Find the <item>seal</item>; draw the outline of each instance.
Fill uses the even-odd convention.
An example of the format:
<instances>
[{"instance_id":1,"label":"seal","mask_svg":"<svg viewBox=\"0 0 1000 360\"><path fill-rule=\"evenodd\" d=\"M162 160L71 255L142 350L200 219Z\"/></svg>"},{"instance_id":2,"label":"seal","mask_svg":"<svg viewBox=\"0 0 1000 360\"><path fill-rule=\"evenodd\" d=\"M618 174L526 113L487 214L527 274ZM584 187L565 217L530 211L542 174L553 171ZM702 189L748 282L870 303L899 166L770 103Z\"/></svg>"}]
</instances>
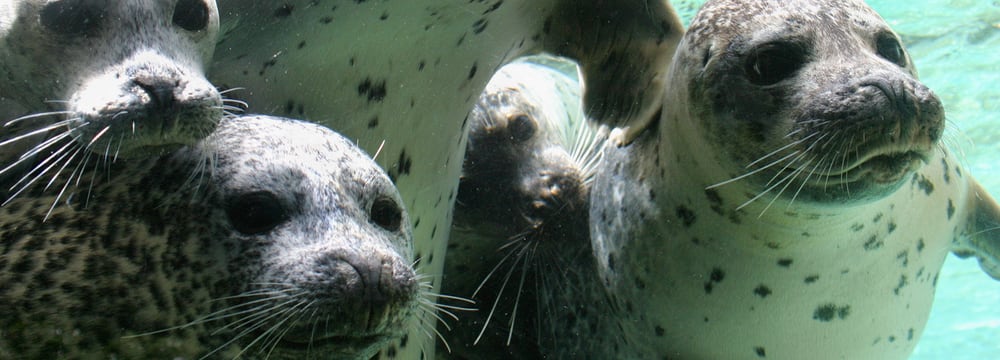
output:
<instances>
[{"instance_id":1,"label":"seal","mask_svg":"<svg viewBox=\"0 0 1000 360\"><path fill-rule=\"evenodd\" d=\"M445 335L455 358L539 358L538 317L559 311L559 307L538 307L545 302L537 292L565 294L570 292L562 278L563 269L579 267L573 261L587 258L590 251L588 222L589 206L589 184L600 161L600 144L606 140L607 132L587 122L583 115L580 84L577 79L551 66L561 65L575 71L567 62L541 57L531 57L505 65L493 76L470 115L470 133L460 183L441 292L474 299L479 308L477 312L464 312Z\"/></svg>"},{"instance_id":2,"label":"seal","mask_svg":"<svg viewBox=\"0 0 1000 360\"><path fill-rule=\"evenodd\" d=\"M78 169L93 154L105 159L148 156L190 145L212 132L224 108L219 91L205 79L204 71L213 54L219 27L218 11L214 1L202 0L140 1L114 0L100 1L82 0L14 0L0 5L0 95L28 114L9 121L0 133L0 144L4 145L0 157L6 166L2 171L5 182L17 182L15 194L45 176L57 177L60 171Z\"/></svg>"},{"instance_id":3,"label":"seal","mask_svg":"<svg viewBox=\"0 0 1000 360\"><path fill-rule=\"evenodd\" d=\"M584 2L572 0L505 0L475 1L441 0L414 2L288 0L273 4L252 0L219 0L223 34L210 69L210 80L222 88L239 87L246 89L235 94L250 104L250 112L289 116L321 123L344 134L369 151L385 142L379 161L395 182L413 219L418 272L429 275L437 289L445 255L454 204L466 143L466 118L492 75L501 66L523 55L544 52L567 57L581 64L585 87L584 106L589 116L603 124L627 127L636 134L649 124L660 107L663 76L683 30L672 8L663 1ZM382 352L382 356L411 359L434 358L432 340L422 330L414 328L407 344L398 343ZM631 140L622 136L622 144Z\"/></svg>"},{"instance_id":4,"label":"seal","mask_svg":"<svg viewBox=\"0 0 1000 360\"><path fill-rule=\"evenodd\" d=\"M849 358L906 359L924 330L940 268L948 252L977 257L985 271L997 279L1000 213L996 204L940 141L944 124L943 106L931 90L919 82L912 60L886 22L861 1L708 1L693 19L670 68L659 126L624 148L609 147L591 190L591 236L600 279L614 305L613 323L596 336L625 338L616 348L627 349L642 358ZM568 346L554 357L569 357L574 347Z\"/></svg>"},{"instance_id":5,"label":"seal","mask_svg":"<svg viewBox=\"0 0 1000 360\"><path fill-rule=\"evenodd\" d=\"M412 230L397 191L384 171L350 141L318 124L254 115L224 119L211 135L194 145L157 157L121 162L109 176L98 176L88 200L56 208L47 222L40 217L53 195L21 196L0 209L2 248L0 265L0 326L5 332L0 344L0 357L37 358L190 358L368 359L382 346L405 333L420 311L428 311L426 293L412 267Z\"/></svg>"}]
</instances>

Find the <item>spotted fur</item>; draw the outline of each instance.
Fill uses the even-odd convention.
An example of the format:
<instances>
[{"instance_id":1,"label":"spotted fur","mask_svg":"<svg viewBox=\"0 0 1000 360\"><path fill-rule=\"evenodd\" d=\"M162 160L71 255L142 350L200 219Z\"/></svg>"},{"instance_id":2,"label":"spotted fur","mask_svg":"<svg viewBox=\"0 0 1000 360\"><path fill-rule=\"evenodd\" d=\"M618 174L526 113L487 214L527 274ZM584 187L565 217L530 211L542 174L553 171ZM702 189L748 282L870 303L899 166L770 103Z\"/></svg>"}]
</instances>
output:
<instances>
[{"instance_id":1,"label":"spotted fur","mask_svg":"<svg viewBox=\"0 0 1000 360\"><path fill-rule=\"evenodd\" d=\"M615 323L604 329L603 338L623 336L617 347L637 358L859 358L904 359L911 353L925 325L941 264L949 251L978 256L985 270L996 278L998 233L992 230L1000 220L995 201L959 166L959 162L940 141L945 118L939 99L918 80L911 60L887 24L862 1L718 1L708 1L691 23L671 67L659 129L622 148L609 147L592 189L591 232L601 278L613 298ZM583 338L577 348L594 340Z\"/></svg>"},{"instance_id":2,"label":"spotted fur","mask_svg":"<svg viewBox=\"0 0 1000 360\"><path fill-rule=\"evenodd\" d=\"M314 124L269 117L245 117L225 119L211 136L197 144L164 156L140 161L119 161L113 171L100 170L92 190L73 194L72 206L58 206L46 222L42 220L52 195L21 196L0 210L0 352L2 358L50 359L54 358L133 359L173 358L368 359L389 341L403 335L415 317L422 292L412 266L412 232L402 202L387 175L367 155L342 136Z\"/></svg>"},{"instance_id":3,"label":"spotted fur","mask_svg":"<svg viewBox=\"0 0 1000 360\"><path fill-rule=\"evenodd\" d=\"M276 3L251 0L223 0L218 3L226 32L217 50L211 78L215 84L246 89L233 94L246 100L254 112L289 115L322 123L357 140L360 146L371 151L385 143L379 160L396 183L413 218L419 271L432 277L435 287L439 284L464 150L468 114L491 76L502 65L524 54L548 52L580 61L586 85L585 108L595 119L606 124L628 126L636 132L645 128L659 104L664 71L679 37L681 25L669 5L659 1L580 2L575 0L391 1L297 0ZM383 351L383 357L414 359L433 357L430 337L415 328L408 337Z\"/></svg>"}]
</instances>

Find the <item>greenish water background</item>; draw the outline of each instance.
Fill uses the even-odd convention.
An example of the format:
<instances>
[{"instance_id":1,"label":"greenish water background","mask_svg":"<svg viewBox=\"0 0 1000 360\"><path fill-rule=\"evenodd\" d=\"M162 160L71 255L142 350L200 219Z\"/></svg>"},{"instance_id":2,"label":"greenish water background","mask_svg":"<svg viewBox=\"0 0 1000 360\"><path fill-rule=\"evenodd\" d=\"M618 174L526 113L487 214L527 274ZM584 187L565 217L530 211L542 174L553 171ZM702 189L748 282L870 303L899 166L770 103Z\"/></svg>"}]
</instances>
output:
<instances>
[{"instance_id":1,"label":"greenish water background","mask_svg":"<svg viewBox=\"0 0 1000 360\"><path fill-rule=\"evenodd\" d=\"M946 141L953 149L964 153L965 167L996 197L1000 198L1000 1L961 0L904 1L900 0L873 0L868 2L901 36L917 67L921 80L938 94L945 106L949 127L946 133ZM975 260L964 260L949 256L940 275L933 309L926 329L911 359L1000 359L1000 284L983 273ZM686 25L703 1L671 1Z\"/></svg>"}]
</instances>

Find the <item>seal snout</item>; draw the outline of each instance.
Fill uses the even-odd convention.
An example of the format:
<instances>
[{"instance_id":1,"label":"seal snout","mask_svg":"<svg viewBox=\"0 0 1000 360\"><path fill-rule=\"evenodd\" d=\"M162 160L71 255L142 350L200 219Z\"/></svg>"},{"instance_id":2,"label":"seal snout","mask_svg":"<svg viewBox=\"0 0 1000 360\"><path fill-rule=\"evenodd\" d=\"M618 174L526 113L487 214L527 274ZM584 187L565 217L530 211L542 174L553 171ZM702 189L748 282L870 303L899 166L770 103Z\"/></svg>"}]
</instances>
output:
<instances>
[{"instance_id":1,"label":"seal snout","mask_svg":"<svg viewBox=\"0 0 1000 360\"><path fill-rule=\"evenodd\" d=\"M350 249L334 249L311 255L314 259L304 264L306 273L299 286L307 291L308 297L315 301L317 318L331 317L343 324L344 330L356 333L382 333L392 328L393 322L401 318L400 314L406 311L417 297L417 283L414 271L401 257L382 251L368 249L361 251Z\"/></svg>"},{"instance_id":2,"label":"seal snout","mask_svg":"<svg viewBox=\"0 0 1000 360\"><path fill-rule=\"evenodd\" d=\"M907 140L904 136L909 135L912 140L919 141L936 142L940 137L943 131L943 108L939 99L929 88L912 78L896 78L889 76L872 76L862 81L859 85L859 91L869 87L878 91L872 95L884 97L886 108L878 112L887 114L879 117L883 119L893 119L899 121L899 131L890 133L893 136L890 141ZM873 102L877 107L878 101Z\"/></svg>"}]
</instances>

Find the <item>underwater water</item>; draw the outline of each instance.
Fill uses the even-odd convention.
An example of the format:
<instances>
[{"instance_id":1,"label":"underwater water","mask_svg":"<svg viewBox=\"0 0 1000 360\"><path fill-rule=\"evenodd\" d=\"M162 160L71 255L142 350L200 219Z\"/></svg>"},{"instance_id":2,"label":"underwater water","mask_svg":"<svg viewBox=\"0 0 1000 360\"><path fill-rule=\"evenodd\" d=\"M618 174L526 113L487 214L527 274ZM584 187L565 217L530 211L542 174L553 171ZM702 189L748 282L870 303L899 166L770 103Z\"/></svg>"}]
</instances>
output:
<instances>
[{"instance_id":1,"label":"underwater water","mask_svg":"<svg viewBox=\"0 0 1000 360\"><path fill-rule=\"evenodd\" d=\"M953 149L964 154L964 165L994 197L1000 196L1000 85L1000 1L961 0L904 1L900 0L869 0L870 4L901 37L918 69L921 80L938 94L944 105L949 124L944 141ZM911 359L994 359L1000 357L1000 284L981 271L976 261L949 256L940 274L935 301L928 323ZM672 1L686 25L703 1Z\"/></svg>"}]
</instances>

